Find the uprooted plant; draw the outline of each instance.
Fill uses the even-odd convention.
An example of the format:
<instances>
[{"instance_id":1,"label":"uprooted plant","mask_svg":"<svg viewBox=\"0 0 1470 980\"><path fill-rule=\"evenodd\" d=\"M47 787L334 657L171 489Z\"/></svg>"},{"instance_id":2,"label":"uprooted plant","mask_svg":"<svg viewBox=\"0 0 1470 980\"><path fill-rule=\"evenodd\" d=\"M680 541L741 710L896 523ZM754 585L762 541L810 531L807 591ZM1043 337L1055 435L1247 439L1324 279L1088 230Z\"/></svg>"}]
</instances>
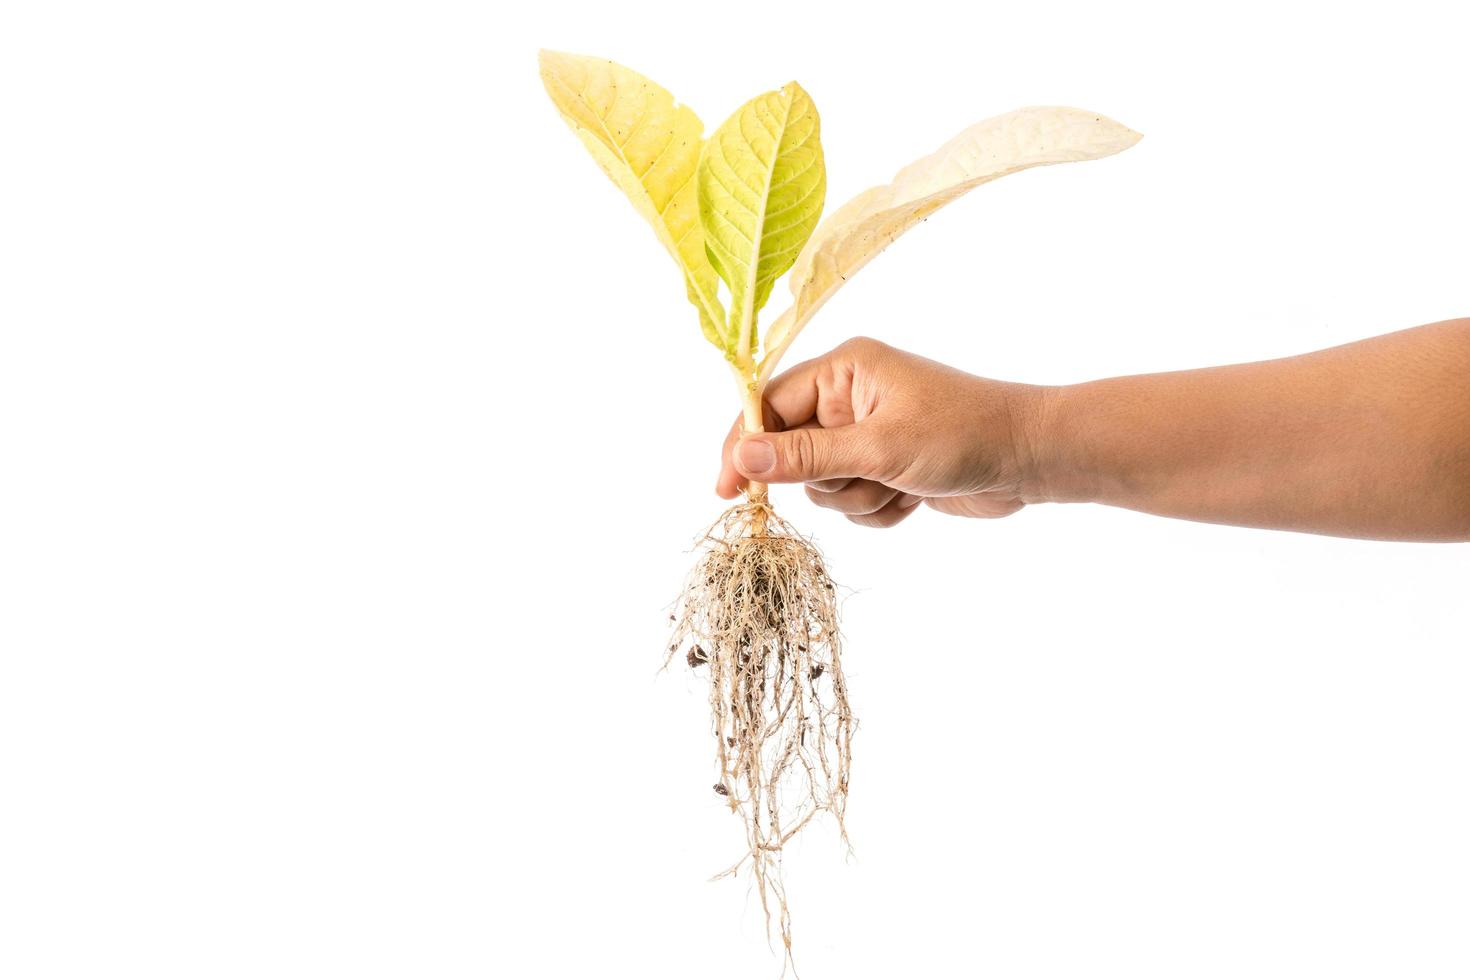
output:
<instances>
[{"instance_id":1,"label":"uprooted plant","mask_svg":"<svg viewBox=\"0 0 1470 980\"><path fill-rule=\"evenodd\" d=\"M651 80L605 59L543 51L540 58L542 80L558 110L610 178L624 191L678 265L705 338L721 350L737 385L746 433L762 432L762 394L776 366L810 318L846 281L893 240L940 208L982 183L1035 166L1100 158L1128 148L1140 135L1101 115L1070 108L1026 108L978 123L880 185L859 194L818 225L827 187L818 115L810 96L794 82L748 101L706 139L700 118ZM774 905L788 958L791 947L790 921L779 868L783 846L820 812L832 814L844 843L853 720L842 669L834 589L819 551L773 512L766 485L752 482L744 502L727 510L705 535L701 554L675 610L670 660L682 651L689 665L708 669L718 770L714 789L744 821L749 849L725 874L737 873L748 859L768 922ZM793 303L762 332L756 323L776 281L788 271Z\"/></svg>"}]
</instances>

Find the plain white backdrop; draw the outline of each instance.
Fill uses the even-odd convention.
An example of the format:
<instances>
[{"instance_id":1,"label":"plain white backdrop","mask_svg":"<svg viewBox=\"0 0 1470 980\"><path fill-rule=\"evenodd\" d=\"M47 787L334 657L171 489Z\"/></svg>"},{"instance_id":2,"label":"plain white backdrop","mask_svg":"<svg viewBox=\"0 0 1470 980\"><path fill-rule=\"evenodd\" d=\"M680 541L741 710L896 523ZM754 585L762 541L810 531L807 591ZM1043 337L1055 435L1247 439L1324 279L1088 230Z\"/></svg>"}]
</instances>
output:
<instances>
[{"instance_id":1,"label":"plain white backdrop","mask_svg":"<svg viewBox=\"0 0 1470 980\"><path fill-rule=\"evenodd\" d=\"M827 306L792 351L796 360L863 333L993 377L1046 383L1280 356L1470 312L1470 96L1458 4L616 4L8 3L0 17L0 968L3 977L753 978L777 975L747 883L704 881L738 855L740 832L714 795L702 683L683 669L657 676L666 618L696 534L723 506L712 494L719 443L737 404L659 245L558 119L536 78L537 47L605 54L662 81L714 126L747 97L797 78L822 110L831 208L978 119L1027 104L1080 104L1144 132L1142 144L1108 161L1033 171L982 188L898 242ZM893 532L863 531L785 488L777 504L821 543L844 587L851 693L860 718L849 819L858 858L845 863L828 825L807 831L787 862L803 978L1460 978L1470 973L1470 663L1467 546L1391 545L1198 525L1085 506L1034 508L1004 522L966 523L924 512Z\"/></svg>"}]
</instances>

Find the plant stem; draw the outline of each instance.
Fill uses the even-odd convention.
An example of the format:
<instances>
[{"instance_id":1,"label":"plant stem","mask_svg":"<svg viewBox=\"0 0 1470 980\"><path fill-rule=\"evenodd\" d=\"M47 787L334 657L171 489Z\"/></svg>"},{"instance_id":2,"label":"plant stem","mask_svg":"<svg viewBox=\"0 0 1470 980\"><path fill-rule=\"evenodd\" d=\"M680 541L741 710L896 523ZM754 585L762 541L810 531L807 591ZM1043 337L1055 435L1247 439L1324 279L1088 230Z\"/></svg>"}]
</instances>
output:
<instances>
[{"instance_id":1,"label":"plant stem","mask_svg":"<svg viewBox=\"0 0 1470 980\"><path fill-rule=\"evenodd\" d=\"M748 380L744 386L743 399L743 430L747 435L763 432L762 386L753 378ZM747 493L748 499L753 503L766 503L768 495L768 485L753 480L748 482ZM759 518L757 530L763 532L765 523L763 518Z\"/></svg>"}]
</instances>

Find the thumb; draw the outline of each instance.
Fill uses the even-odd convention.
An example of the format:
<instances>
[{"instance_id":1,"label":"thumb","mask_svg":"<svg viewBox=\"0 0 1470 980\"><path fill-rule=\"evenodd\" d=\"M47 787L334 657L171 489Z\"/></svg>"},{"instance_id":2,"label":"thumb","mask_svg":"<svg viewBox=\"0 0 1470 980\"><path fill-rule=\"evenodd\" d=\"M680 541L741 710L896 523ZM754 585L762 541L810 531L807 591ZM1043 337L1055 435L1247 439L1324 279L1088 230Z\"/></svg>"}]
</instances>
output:
<instances>
[{"instance_id":1,"label":"thumb","mask_svg":"<svg viewBox=\"0 0 1470 980\"><path fill-rule=\"evenodd\" d=\"M791 483L844 478L871 477L880 469L884 454L872 436L871 430L858 423L829 429L815 427L799 428L781 432L752 434L743 438L736 446L732 454L736 469L746 478L767 483Z\"/></svg>"}]
</instances>

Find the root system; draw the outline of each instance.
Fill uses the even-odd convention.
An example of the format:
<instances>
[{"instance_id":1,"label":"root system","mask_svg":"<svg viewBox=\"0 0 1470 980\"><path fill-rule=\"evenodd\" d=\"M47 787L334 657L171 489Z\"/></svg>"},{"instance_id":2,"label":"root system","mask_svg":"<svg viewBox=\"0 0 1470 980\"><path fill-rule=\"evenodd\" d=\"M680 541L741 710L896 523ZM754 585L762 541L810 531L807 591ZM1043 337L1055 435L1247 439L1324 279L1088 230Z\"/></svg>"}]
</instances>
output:
<instances>
[{"instance_id":1,"label":"root system","mask_svg":"<svg viewBox=\"0 0 1470 980\"><path fill-rule=\"evenodd\" d=\"M718 773L713 789L744 822L748 846L747 854L716 878L736 874L749 861L768 927L775 912L787 958L791 951L790 917L781 872L782 850L820 812L833 815L844 846L847 842L844 814L849 780L851 737L856 724L850 712L840 656L835 590L818 549L777 516L763 498L731 508L705 533L702 553L675 610L669 662L682 651L690 668L708 670Z\"/></svg>"}]
</instances>

